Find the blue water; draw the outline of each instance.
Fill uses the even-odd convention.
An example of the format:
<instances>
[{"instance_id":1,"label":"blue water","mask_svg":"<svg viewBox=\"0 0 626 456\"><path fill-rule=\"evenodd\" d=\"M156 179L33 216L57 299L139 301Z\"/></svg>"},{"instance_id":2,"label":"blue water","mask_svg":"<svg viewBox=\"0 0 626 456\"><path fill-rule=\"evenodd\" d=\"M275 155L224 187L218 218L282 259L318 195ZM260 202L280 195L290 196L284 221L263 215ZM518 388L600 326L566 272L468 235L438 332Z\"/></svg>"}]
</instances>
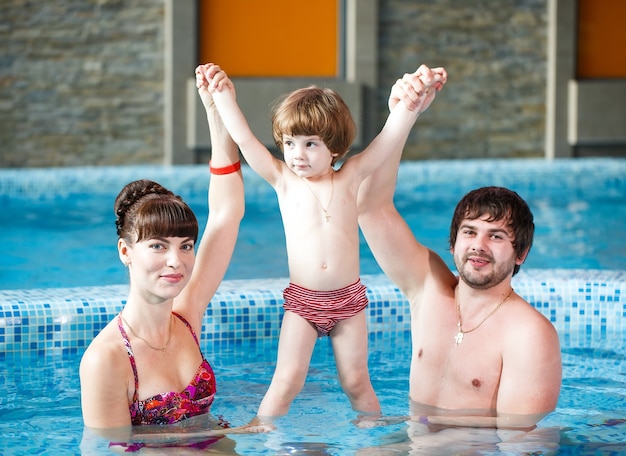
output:
<instances>
[{"instance_id":1,"label":"blue water","mask_svg":"<svg viewBox=\"0 0 626 456\"><path fill-rule=\"evenodd\" d=\"M410 425L403 422L374 429L359 429L351 423L355 416L338 385L331 349L327 339L318 342L305 388L295 401L289 415L278 421L279 429L269 434L231 436L236 451L223 454L262 455L312 454L352 455L421 454L622 454L626 452L626 362L625 335L608 332L593 340L582 328L574 328L561 335L564 372L562 392L556 410L540 422L537 432L521 436L497 436L493 430L455 429L409 438ZM529 203L535 215L537 230L534 246L524 268L544 269L566 268L626 270L626 245L622 236L626 213L626 160L575 160L558 163L535 161L425 163L402 167L397 205L420 240L438 252L451 264L447 242L449 221L456 201L468 190L483 185L506 185L518 191ZM68 171L27 171L19 174L15 191L0 178L0 237L4 247L0 262L0 289L118 284L128 282L117 256L112 201L123 184L135 178L151 177L181 194L199 216L201 225L206 221L206 179L194 170L118 169L85 172L85 176ZM77 370L80 354L8 359L0 364L0 454L78 454L83 435ZM212 411L235 426L245 424L253 417L274 370L276 339L259 339L253 342L203 347L218 376L218 395ZM283 230L274 195L267 186L246 173L247 210L234 258L226 278L286 277ZM408 374L410 340L371 340L370 368L372 380L387 416L408 415ZM364 243L362 247L362 273L375 274L380 272ZM87 439L84 454L108 454L107 442ZM189 186L189 179L201 182Z\"/></svg>"},{"instance_id":2,"label":"blue water","mask_svg":"<svg viewBox=\"0 0 626 456\"><path fill-rule=\"evenodd\" d=\"M356 416L338 385L332 352L328 339L321 339L316 347L306 385L294 402L290 414L277 421L278 429L272 433L231 436L236 452L227 454L255 455L322 454L334 455L401 454L421 455L448 454L470 450L478 454L623 454L626 449L626 424L623 412L626 408L625 340L585 340L583 346L569 346L563 341L564 378L562 391L556 411L544 418L532 434L511 437L505 442L491 430L455 429L420 436L419 450L417 437L413 443L407 435L408 425L403 422L372 429L359 429L351 422ZM4 454L78 454L83 434L77 371L79 357L47 357L0 364L0 429L3 439L0 452ZM203 350L215 369L218 382L218 394L212 409L213 416L225 419L233 426L245 424L253 417L273 373L276 343L269 341L223 346L204 345ZM373 383L387 416L404 416L409 414L408 397L408 371L411 341L407 337L401 340L371 340L370 369ZM84 442L85 454L109 454L106 440L91 438ZM177 450L161 454L180 454Z\"/></svg>"},{"instance_id":3,"label":"blue water","mask_svg":"<svg viewBox=\"0 0 626 456\"><path fill-rule=\"evenodd\" d=\"M626 162L576 161L551 166L545 162L529 161L510 165L518 171L514 173L502 162L444 163L450 175L440 172L441 163L402 165L396 203L419 240L437 252L452 266L447 240L450 221L455 204L467 190L482 185L505 185L517 190L528 202L535 215L536 233L534 245L524 267L544 269L559 268L586 268L626 270L626 245L622 235L626 220L626 191L619 168L626 170ZM0 289L91 286L127 283L126 271L118 260L112 204L117 192L131 177L125 179L121 167L109 173L122 175L111 184L97 185L97 191L85 193L83 189L90 176L72 177L72 183L64 186L55 181L55 170L44 176L50 180L51 191L33 196L0 196L0 220L3 254L0 258ZM287 277L287 268L283 230L275 196L271 188L246 169L246 212L235 253L226 279L238 279ZM207 219L206 186L190 189L184 182L189 170L181 169L175 176L156 170L134 171L132 178L145 177L156 179L182 195L196 213L202 228ZM361 245L361 269L363 274L376 274L381 272L363 239ZM618 173L616 177L595 177L611 172ZM204 183L209 176L194 179ZM19 179L29 179L28 173Z\"/></svg>"}]
</instances>

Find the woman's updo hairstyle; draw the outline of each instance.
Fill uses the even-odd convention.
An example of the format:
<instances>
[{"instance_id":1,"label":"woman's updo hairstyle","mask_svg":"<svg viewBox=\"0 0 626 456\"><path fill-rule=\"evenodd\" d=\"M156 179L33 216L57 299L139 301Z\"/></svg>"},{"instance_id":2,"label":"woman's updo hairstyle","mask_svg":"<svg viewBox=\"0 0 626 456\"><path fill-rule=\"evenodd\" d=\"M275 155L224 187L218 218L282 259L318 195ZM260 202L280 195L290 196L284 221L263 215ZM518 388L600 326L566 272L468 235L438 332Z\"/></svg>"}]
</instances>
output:
<instances>
[{"instance_id":1,"label":"woman's updo hairstyle","mask_svg":"<svg viewBox=\"0 0 626 456\"><path fill-rule=\"evenodd\" d=\"M186 203L181 198L159 184L150 180L143 179L131 182L122 189L115 200L114 207L116 218L117 235L130 243L158 237L173 237L190 238L197 242L198 232L198 223L194 213Z\"/></svg>"}]
</instances>

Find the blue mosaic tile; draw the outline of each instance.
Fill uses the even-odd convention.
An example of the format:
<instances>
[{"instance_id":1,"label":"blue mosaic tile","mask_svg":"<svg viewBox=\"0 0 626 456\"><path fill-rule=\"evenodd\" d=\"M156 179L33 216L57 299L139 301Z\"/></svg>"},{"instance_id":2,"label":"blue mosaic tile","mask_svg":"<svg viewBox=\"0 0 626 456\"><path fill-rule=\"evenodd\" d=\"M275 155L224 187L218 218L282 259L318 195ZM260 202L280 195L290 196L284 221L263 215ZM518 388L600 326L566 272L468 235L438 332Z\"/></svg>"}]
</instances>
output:
<instances>
[{"instance_id":1,"label":"blue mosaic tile","mask_svg":"<svg viewBox=\"0 0 626 456\"><path fill-rule=\"evenodd\" d=\"M30 356L51 353L81 353L96 335L123 307L128 291L128 286L108 286L65 289L14 290L0 291L0 360L11 356ZM517 292L549 319L558 331L570 341L588 335L604 337L608 334L622 334L626 328L626 304L620 303L619 297L626 284L626 272L620 271L526 270L515 276L513 285ZM277 343L282 313L282 291L287 284L287 279L225 280L216 294L204 317L201 338L203 345L209 342L227 346L244 339L261 343ZM384 342L410 333L410 310L408 302L395 286L383 275L363 276L363 282L368 288L369 307L368 324L371 340Z\"/></svg>"}]
</instances>

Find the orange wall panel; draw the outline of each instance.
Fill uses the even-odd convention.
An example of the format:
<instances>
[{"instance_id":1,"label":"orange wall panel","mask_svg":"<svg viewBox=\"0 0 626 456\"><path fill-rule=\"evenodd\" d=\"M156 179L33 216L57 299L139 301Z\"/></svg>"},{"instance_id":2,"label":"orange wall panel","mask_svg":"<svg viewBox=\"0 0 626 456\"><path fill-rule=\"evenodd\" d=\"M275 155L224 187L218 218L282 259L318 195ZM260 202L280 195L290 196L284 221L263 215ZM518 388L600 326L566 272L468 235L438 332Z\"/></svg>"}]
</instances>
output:
<instances>
[{"instance_id":1,"label":"orange wall panel","mask_svg":"<svg viewBox=\"0 0 626 456\"><path fill-rule=\"evenodd\" d=\"M579 0L578 9L577 78L626 78L626 33L623 26L626 21L626 0Z\"/></svg>"},{"instance_id":2,"label":"orange wall panel","mask_svg":"<svg viewBox=\"0 0 626 456\"><path fill-rule=\"evenodd\" d=\"M218 64L233 77L336 77L338 72L339 26L339 8L337 0L299 1L295 0L199 0L199 58L202 63L213 62Z\"/></svg>"}]
</instances>

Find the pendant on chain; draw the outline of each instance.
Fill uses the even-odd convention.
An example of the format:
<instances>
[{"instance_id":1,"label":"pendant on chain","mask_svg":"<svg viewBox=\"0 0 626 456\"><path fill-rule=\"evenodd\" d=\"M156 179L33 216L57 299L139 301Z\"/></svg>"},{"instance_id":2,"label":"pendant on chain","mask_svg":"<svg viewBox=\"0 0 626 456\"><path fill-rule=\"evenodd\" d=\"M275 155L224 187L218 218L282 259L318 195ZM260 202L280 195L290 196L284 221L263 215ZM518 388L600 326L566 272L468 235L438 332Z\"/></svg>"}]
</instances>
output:
<instances>
[{"instance_id":1,"label":"pendant on chain","mask_svg":"<svg viewBox=\"0 0 626 456\"><path fill-rule=\"evenodd\" d=\"M328 209L329 209L332 202L334 191L334 170L331 169L331 189L330 196L326 209L322 204L313 190L306 181L306 179L303 179L303 182L307 188L308 188L316 202L322 211L324 215L323 214L323 219L326 223L330 221L331 217L328 213Z\"/></svg>"},{"instance_id":2,"label":"pendant on chain","mask_svg":"<svg viewBox=\"0 0 626 456\"><path fill-rule=\"evenodd\" d=\"M455 345L459 345L462 342L464 334L460 329L455 337Z\"/></svg>"}]
</instances>

